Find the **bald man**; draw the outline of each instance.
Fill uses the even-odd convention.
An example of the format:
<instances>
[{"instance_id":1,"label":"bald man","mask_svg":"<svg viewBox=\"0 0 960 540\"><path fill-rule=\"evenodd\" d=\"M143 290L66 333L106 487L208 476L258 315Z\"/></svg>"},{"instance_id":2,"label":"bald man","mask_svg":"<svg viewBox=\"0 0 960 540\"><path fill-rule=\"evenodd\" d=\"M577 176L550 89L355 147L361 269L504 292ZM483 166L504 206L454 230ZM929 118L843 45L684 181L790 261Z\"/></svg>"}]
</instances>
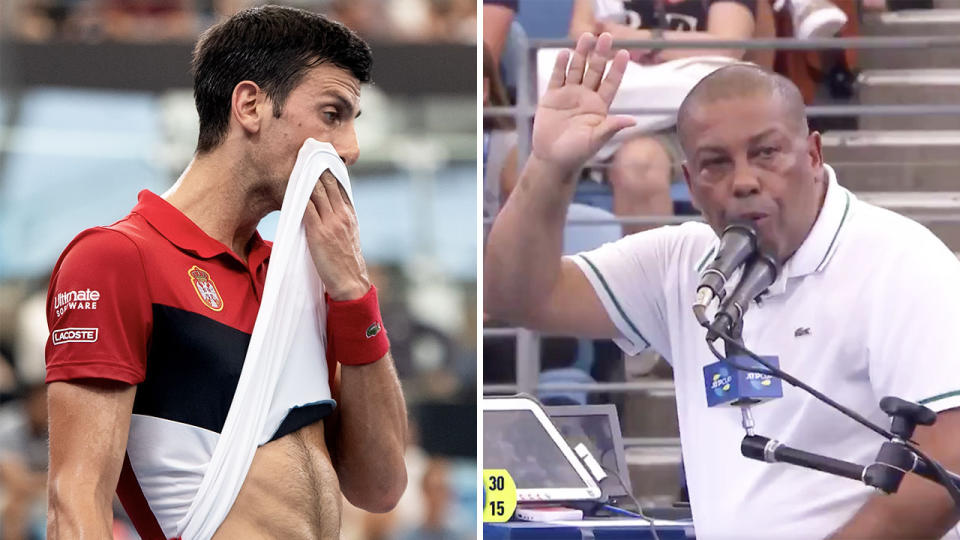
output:
<instances>
[{"instance_id":1,"label":"bald man","mask_svg":"<svg viewBox=\"0 0 960 540\"><path fill-rule=\"evenodd\" d=\"M744 318L744 344L761 354L777 355L783 368L880 425L889 422L877 404L883 396L894 395L923 404L939 413L935 426L918 428L914 440L949 469L960 471L960 379L953 336L960 327L960 262L933 234L915 222L860 201L838 183L835 173L822 159L820 134L809 132L800 93L789 81L751 66L730 66L711 74L689 93L678 114L678 132L686 157L683 169L693 200L705 220L638 233L574 257L561 257L562 230L580 166L618 131L632 124L629 118L607 115L629 57L626 51L613 52L611 36L583 34L572 53L561 54L535 117L532 149L517 188L495 221L487 243L484 278L484 309L497 318L546 332L613 340L629 355L651 346L672 363L685 468L698 538L960 538L955 529L958 515L942 487L915 476L906 477L896 495L882 496L858 482L798 467L752 461L740 455L740 413L735 407L707 408L702 368L716 361L704 343L705 332L691 312L701 271L716 249L720 232L732 221L749 220L756 226L760 245L777 258L783 271ZM754 408L758 433L797 448L862 464L872 463L883 439L793 387L784 387L784 397Z\"/></svg>"}]
</instances>

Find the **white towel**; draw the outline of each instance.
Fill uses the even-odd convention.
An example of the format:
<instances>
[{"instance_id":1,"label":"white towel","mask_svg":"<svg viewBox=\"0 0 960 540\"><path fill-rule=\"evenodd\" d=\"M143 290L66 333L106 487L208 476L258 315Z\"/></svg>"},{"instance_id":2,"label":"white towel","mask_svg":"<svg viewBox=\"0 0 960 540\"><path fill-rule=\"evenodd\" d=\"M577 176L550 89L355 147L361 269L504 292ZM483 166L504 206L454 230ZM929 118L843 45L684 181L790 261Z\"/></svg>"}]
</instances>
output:
<instances>
[{"instance_id":1,"label":"white towel","mask_svg":"<svg viewBox=\"0 0 960 540\"><path fill-rule=\"evenodd\" d=\"M331 400L325 351L326 337L326 311L323 287L308 250L302 218L312 191L322 173L329 169L344 188L352 203L353 196L345 165L330 144L308 139L301 148L286 189L262 299L236 391L222 431L198 491L186 515L176 528L183 540L205 540L211 538L228 514L242 486L257 448L270 440L291 408Z\"/></svg>"}]
</instances>

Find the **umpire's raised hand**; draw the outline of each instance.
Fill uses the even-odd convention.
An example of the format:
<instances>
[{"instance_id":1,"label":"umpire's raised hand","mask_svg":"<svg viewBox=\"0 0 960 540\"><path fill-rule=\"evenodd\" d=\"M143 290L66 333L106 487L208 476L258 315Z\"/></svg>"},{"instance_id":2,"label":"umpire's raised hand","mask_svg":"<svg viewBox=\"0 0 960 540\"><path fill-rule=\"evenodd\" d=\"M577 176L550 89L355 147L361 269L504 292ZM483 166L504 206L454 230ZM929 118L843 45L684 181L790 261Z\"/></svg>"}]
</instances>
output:
<instances>
[{"instance_id":1,"label":"umpire's raised hand","mask_svg":"<svg viewBox=\"0 0 960 540\"><path fill-rule=\"evenodd\" d=\"M628 116L609 116L609 108L619 87L630 56L626 50L612 51L612 36L605 32L598 37L585 32L578 40L572 58L569 49L558 54L546 93L541 98L534 122L532 152L536 158L565 173L572 174L619 131L636 123ZM612 57L612 63L605 77L604 72Z\"/></svg>"}]
</instances>

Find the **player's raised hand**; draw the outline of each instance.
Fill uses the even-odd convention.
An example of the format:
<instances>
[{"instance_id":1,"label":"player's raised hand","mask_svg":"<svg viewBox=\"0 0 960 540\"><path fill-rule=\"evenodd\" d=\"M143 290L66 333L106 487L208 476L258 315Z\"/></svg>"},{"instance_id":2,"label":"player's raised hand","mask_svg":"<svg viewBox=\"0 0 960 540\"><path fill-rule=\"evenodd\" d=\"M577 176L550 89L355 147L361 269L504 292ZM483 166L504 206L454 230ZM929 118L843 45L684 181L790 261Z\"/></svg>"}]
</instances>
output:
<instances>
[{"instance_id":1,"label":"player's raised hand","mask_svg":"<svg viewBox=\"0 0 960 540\"><path fill-rule=\"evenodd\" d=\"M609 109L620 84L629 59L629 54L626 50L612 51L612 35L604 33L598 37L586 32L579 39L571 57L569 49L558 55L547 90L540 100L534 122L532 152L535 157L565 171L572 172L580 167L619 131L636 123L630 116L609 116ZM605 77L604 71L611 58L612 64Z\"/></svg>"},{"instance_id":2,"label":"player's raised hand","mask_svg":"<svg viewBox=\"0 0 960 540\"><path fill-rule=\"evenodd\" d=\"M359 298L369 290L370 283L360 245L356 214L348 196L333 174L328 169L321 176L314 189L303 216L308 247L319 275L328 293L333 300L341 301Z\"/></svg>"}]
</instances>

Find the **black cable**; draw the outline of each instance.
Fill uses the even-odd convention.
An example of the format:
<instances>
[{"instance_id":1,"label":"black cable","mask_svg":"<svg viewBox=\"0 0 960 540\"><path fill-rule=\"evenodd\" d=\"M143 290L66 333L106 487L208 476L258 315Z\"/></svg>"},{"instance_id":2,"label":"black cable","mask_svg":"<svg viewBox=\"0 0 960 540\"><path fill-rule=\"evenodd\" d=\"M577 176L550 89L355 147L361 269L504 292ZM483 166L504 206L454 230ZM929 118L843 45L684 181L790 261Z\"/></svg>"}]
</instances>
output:
<instances>
[{"instance_id":1,"label":"black cable","mask_svg":"<svg viewBox=\"0 0 960 540\"><path fill-rule=\"evenodd\" d=\"M765 367L767 371L757 369L753 367L744 366L719 354L712 341L707 341L708 346L713 354L720 360L729 364L738 370L775 376L807 392L828 405L890 440L900 438L881 427L874 424L857 413L843 406L786 372L770 364L765 360L735 340L728 334L722 331L716 331L717 335L724 339L726 346L732 345ZM960 489L955 484L941 465L921 451L914 441L906 440L901 443L922 459L932 468L940 483L949 493L956 506L960 509Z\"/></svg>"},{"instance_id":2,"label":"black cable","mask_svg":"<svg viewBox=\"0 0 960 540\"><path fill-rule=\"evenodd\" d=\"M601 469L605 471L608 475L616 478L619 485L627 495L638 511L636 515L642 519L649 523L651 532L655 540L660 540L659 536L657 532L655 523L653 519L644 514L642 507L629 489L627 489L625 484L618 474L614 473L611 469L607 468L603 464L598 462ZM603 504L605 507L612 508L623 511L626 511L610 505Z\"/></svg>"}]
</instances>

